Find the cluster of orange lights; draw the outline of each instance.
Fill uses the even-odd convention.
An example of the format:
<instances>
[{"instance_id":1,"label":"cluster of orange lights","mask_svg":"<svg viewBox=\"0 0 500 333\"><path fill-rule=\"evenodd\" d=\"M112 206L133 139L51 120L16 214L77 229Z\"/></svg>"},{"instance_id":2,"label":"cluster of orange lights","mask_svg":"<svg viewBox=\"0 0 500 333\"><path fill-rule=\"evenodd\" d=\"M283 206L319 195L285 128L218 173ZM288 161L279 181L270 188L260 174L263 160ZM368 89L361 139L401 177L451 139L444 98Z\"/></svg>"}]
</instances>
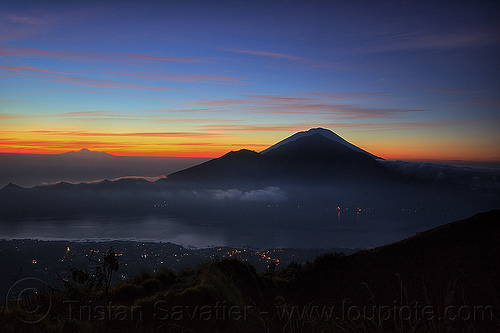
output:
<instances>
[{"instance_id":1,"label":"cluster of orange lights","mask_svg":"<svg viewBox=\"0 0 500 333\"><path fill-rule=\"evenodd\" d=\"M223 258L228 257L226 258L230 258L234 257L246 261L249 259L240 258L242 254L253 255L259 256L262 259L270 261L274 261L278 266L280 262L280 260L276 258L273 258L267 253L271 251L262 252L258 251L256 252L248 251L245 249L242 250L233 250L226 253L222 255ZM217 251L222 251L222 248L218 248Z\"/></svg>"}]
</instances>

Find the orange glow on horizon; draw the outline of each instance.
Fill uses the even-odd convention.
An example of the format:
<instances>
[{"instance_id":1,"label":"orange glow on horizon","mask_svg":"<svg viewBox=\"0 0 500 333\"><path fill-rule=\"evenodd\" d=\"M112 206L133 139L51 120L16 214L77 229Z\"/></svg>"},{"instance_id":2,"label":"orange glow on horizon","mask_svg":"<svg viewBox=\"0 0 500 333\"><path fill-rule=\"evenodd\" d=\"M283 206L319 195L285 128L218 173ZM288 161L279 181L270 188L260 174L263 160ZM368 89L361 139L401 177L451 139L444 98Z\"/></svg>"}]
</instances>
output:
<instances>
[{"instance_id":1,"label":"orange glow on horizon","mask_svg":"<svg viewBox=\"0 0 500 333\"><path fill-rule=\"evenodd\" d=\"M212 158L219 157L232 150L249 149L260 151L270 146L251 137L237 141L229 136L215 136L207 138L202 134L192 136L174 133L170 136L155 135L151 136L127 135L120 133L110 133L106 136L100 135L88 135L88 133L70 132L59 134L50 132L5 132L0 135L0 152L9 153L54 154L60 154L71 151L78 151L84 148L97 152L105 152L117 156L197 157Z\"/></svg>"},{"instance_id":2,"label":"orange glow on horizon","mask_svg":"<svg viewBox=\"0 0 500 333\"><path fill-rule=\"evenodd\" d=\"M105 152L114 156L160 157L173 157L216 158L222 156L231 151L236 151L242 149L247 149L259 152L264 149L260 145L257 147L235 147L231 146L225 147L219 147L215 149L191 150L182 150L184 146L169 146L169 149L153 150L142 150L139 148L135 148L124 149L108 147L78 146L80 147L69 146L66 148L58 148L50 149L39 147L24 147L20 148L4 147L0 147L0 153L11 153L38 154L57 155L72 151L78 151L85 148L94 152ZM408 150L403 151L393 150L385 153L370 151L370 152L387 160L412 160L416 161L421 160L448 160L477 161L500 162L500 158L496 157L485 157L473 154L457 156L458 155L444 155L438 151L434 152L427 150L424 152L417 150L412 151Z\"/></svg>"},{"instance_id":3,"label":"orange glow on horizon","mask_svg":"<svg viewBox=\"0 0 500 333\"><path fill-rule=\"evenodd\" d=\"M190 136L188 132L134 133L114 133L67 131L6 131L0 134L0 153L60 154L71 151L78 151L84 148L92 151L108 153L117 156L185 157L212 158L217 158L231 151L247 149L259 152L292 134L280 132L263 135L263 132L227 133L222 134L197 132ZM497 151L493 144L480 146L468 139L458 143L450 139L446 140L436 140L429 136L424 139L414 140L418 136L393 137L389 135L369 136L365 134L351 133L341 133L342 137L352 138L351 143L373 154L388 160L442 160L485 161L500 162L500 156L491 152Z\"/></svg>"},{"instance_id":4,"label":"orange glow on horizon","mask_svg":"<svg viewBox=\"0 0 500 333\"><path fill-rule=\"evenodd\" d=\"M114 156L126 156L149 157L186 157L213 158L220 157L231 150L224 150L192 152L187 151L185 152L175 150L171 151L148 151L132 150L126 151L122 150L106 149L84 146L86 147L69 147L66 149L55 149L33 148L33 147L22 149L0 148L0 153L32 154L53 155L57 155L72 151L76 152L84 148L96 152L105 152Z\"/></svg>"}]
</instances>

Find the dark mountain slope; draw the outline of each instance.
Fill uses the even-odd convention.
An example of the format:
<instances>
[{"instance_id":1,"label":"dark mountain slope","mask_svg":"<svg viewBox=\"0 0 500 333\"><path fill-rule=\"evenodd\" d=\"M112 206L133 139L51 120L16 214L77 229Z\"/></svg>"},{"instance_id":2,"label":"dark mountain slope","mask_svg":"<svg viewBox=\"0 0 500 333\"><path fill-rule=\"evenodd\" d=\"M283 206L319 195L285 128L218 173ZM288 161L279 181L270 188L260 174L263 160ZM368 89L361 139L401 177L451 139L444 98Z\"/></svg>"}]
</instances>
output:
<instances>
[{"instance_id":1,"label":"dark mountain slope","mask_svg":"<svg viewBox=\"0 0 500 333\"><path fill-rule=\"evenodd\" d=\"M222 156L184 170L178 171L167 176L168 183L181 183L185 185L201 186L214 185L238 184L246 182L254 182L263 180L269 177L266 160L262 155L253 151L243 149L238 151L232 151Z\"/></svg>"},{"instance_id":2,"label":"dark mountain slope","mask_svg":"<svg viewBox=\"0 0 500 333\"><path fill-rule=\"evenodd\" d=\"M313 179L322 178L331 179L348 177L355 177L359 179L363 179L369 176L382 176L387 173L384 167L377 163L375 159L364 153L358 152L346 146L332 140L320 134L312 134L314 135L305 136L279 146L263 154L267 158L273 161L274 165L281 168L281 172L285 175L291 177L298 176L304 178L309 178Z\"/></svg>"},{"instance_id":3,"label":"dark mountain slope","mask_svg":"<svg viewBox=\"0 0 500 333\"><path fill-rule=\"evenodd\" d=\"M323 258L312 269L286 270L282 272L283 276L289 274L281 292L290 295L291 302L304 304L313 300L319 304L340 305L339 301L347 299L355 305L368 305L372 303L391 306L415 305L417 301L423 306L427 304L432 305L435 311L443 311L446 306L472 306L479 305L495 307L497 317L500 303L500 227L500 210L480 214L427 231L402 241L370 250L362 251L346 257L332 256Z\"/></svg>"}]
</instances>

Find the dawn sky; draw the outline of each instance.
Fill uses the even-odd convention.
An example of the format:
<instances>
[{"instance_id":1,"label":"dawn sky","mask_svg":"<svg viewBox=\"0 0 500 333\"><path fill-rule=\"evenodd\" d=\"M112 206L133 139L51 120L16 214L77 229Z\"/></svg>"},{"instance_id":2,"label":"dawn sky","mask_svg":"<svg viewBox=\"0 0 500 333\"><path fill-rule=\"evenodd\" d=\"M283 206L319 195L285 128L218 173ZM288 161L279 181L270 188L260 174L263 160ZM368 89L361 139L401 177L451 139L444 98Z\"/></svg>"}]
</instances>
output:
<instances>
[{"instance_id":1,"label":"dawn sky","mask_svg":"<svg viewBox=\"0 0 500 333\"><path fill-rule=\"evenodd\" d=\"M244 148L260 151L295 132L313 127L325 127L373 154L389 159L425 159L500 160L500 15L496 2L448 2L264 1L19 1L0 1L0 152L60 153L83 148L123 155L191 156L217 157L229 151Z\"/></svg>"}]
</instances>

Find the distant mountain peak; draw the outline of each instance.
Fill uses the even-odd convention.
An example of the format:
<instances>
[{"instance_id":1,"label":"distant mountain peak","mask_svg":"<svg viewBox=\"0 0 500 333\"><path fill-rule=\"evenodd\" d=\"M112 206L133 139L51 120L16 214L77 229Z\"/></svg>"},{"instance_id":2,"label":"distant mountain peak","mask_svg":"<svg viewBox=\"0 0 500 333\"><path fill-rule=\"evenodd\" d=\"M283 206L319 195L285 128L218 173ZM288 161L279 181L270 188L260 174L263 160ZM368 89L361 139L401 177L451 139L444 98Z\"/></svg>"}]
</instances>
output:
<instances>
[{"instance_id":1,"label":"distant mountain peak","mask_svg":"<svg viewBox=\"0 0 500 333\"><path fill-rule=\"evenodd\" d=\"M67 152L61 154L61 155L70 156L80 156L84 157L99 156L114 156L114 155L104 152L93 151L86 148L83 148L75 152L74 150Z\"/></svg>"},{"instance_id":2,"label":"distant mountain peak","mask_svg":"<svg viewBox=\"0 0 500 333\"><path fill-rule=\"evenodd\" d=\"M341 144L349 148L354 151L366 154L371 157L377 159L381 159L381 158L366 151L352 144L341 137L332 131L324 128L319 127L317 128L312 128L306 131L298 132L287 138L260 152L264 154L281 146L288 143L295 141L300 138L316 135L318 134L328 139Z\"/></svg>"},{"instance_id":3,"label":"distant mountain peak","mask_svg":"<svg viewBox=\"0 0 500 333\"><path fill-rule=\"evenodd\" d=\"M258 154L258 153L252 150L246 149L242 149L235 151L231 151L222 156L224 157L225 155L226 157L233 156L245 156Z\"/></svg>"},{"instance_id":4,"label":"distant mountain peak","mask_svg":"<svg viewBox=\"0 0 500 333\"><path fill-rule=\"evenodd\" d=\"M8 184L1 189L17 190L20 189L24 189L24 188L18 185L13 183L10 183Z\"/></svg>"}]
</instances>

